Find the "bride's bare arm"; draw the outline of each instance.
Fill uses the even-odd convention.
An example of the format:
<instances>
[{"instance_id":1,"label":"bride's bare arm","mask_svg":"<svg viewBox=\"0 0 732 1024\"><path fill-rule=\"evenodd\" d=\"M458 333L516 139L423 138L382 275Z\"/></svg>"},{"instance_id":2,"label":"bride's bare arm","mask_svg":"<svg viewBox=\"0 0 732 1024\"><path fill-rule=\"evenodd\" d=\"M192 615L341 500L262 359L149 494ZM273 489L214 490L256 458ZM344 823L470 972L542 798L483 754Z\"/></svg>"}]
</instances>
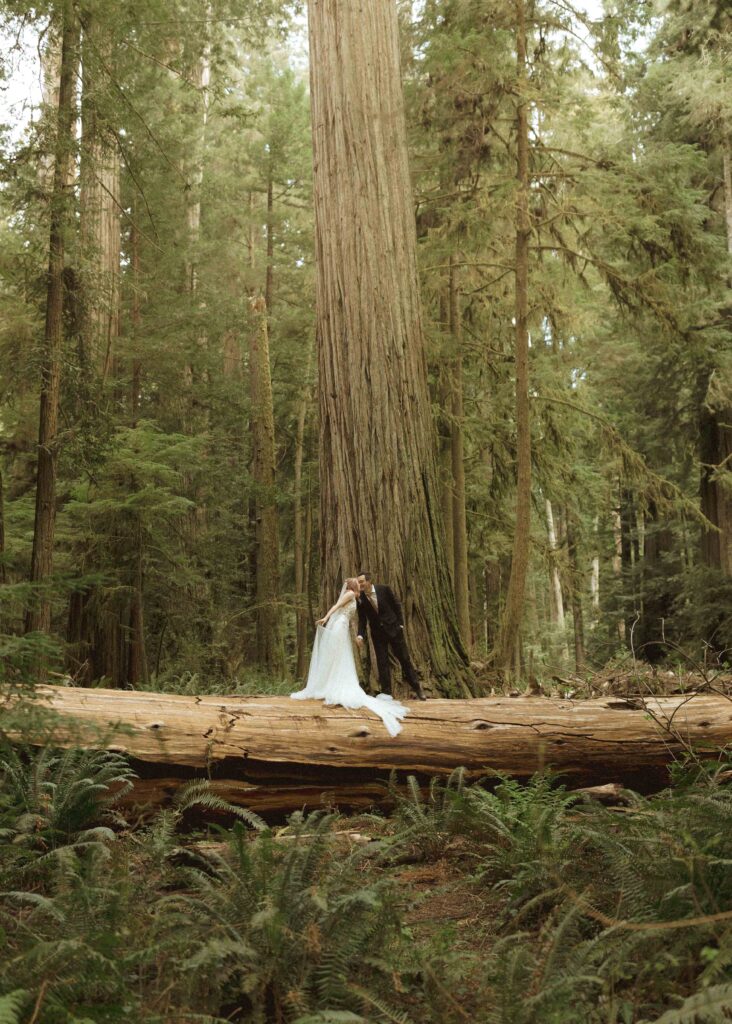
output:
<instances>
[{"instance_id":1,"label":"bride's bare arm","mask_svg":"<svg viewBox=\"0 0 732 1024\"><path fill-rule=\"evenodd\" d=\"M316 621L316 625L325 625L330 617L338 608L343 607L351 600L355 600L356 595L352 591L348 590L339 599L329 610L324 617Z\"/></svg>"}]
</instances>

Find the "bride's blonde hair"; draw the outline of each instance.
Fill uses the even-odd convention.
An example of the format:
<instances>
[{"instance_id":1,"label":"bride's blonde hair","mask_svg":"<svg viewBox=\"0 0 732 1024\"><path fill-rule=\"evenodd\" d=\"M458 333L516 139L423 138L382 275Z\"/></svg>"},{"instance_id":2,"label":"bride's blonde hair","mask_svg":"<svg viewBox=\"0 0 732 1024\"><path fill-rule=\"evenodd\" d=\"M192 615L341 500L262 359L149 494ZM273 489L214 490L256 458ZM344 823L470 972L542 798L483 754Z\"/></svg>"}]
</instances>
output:
<instances>
[{"instance_id":1,"label":"bride's blonde hair","mask_svg":"<svg viewBox=\"0 0 732 1024\"><path fill-rule=\"evenodd\" d=\"M350 590L356 593L360 591L358 580L355 576L350 578L346 578L344 582L345 582L346 589Z\"/></svg>"}]
</instances>

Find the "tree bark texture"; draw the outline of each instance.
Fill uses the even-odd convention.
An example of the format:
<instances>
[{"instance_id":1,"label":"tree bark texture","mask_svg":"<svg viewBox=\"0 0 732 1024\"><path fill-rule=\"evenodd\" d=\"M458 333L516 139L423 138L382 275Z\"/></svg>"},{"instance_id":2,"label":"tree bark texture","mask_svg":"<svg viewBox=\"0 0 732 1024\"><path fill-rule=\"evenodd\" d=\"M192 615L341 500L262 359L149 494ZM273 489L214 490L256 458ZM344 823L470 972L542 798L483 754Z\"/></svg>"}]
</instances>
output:
<instances>
[{"instance_id":1,"label":"tree bark texture","mask_svg":"<svg viewBox=\"0 0 732 1024\"><path fill-rule=\"evenodd\" d=\"M516 0L517 99L516 123L517 147L516 237L515 246L515 351L516 425L516 517L511 570L502 622L496 664L502 671L509 672L521 624L529 556L531 503L531 453L528 364L528 269L531 226L529 211L529 180L528 89L526 63L526 24L524 0Z\"/></svg>"},{"instance_id":2,"label":"tree bark texture","mask_svg":"<svg viewBox=\"0 0 732 1024\"><path fill-rule=\"evenodd\" d=\"M80 231L84 313L82 333L85 357L103 383L111 371L115 343L120 327L120 253L121 243L120 220L120 162L115 139L107 124L99 102L101 72L97 58L101 56L104 65L111 60L109 47L90 13L84 17L83 55L82 130L80 192Z\"/></svg>"},{"instance_id":3,"label":"tree bark texture","mask_svg":"<svg viewBox=\"0 0 732 1024\"><path fill-rule=\"evenodd\" d=\"M30 580L41 588L48 585L52 573L56 510L56 472L62 347L64 334L63 319L64 267L67 234L72 228L71 189L75 145L74 130L76 114L76 79L79 60L80 27L73 3L68 0L63 5L61 61L54 169L53 193L51 198L46 312L42 356L35 517ZM26 632L37 631L50 632L51 606L48 595L42 592L33 597L27 611L25 625Z\"/></svg>"},{"instance_id":4,"label":"tree bark texture","mask_svg":"<svg viewBox=\"0 0 732 1024\"><path fill-rule=\"evenodd\" d=\"M288 810L321 803L325 792L337 803L370 802L391 771L443 777L461 765L474 780L495 769L523 779L549 765L562 771L574 785L619 781L640 789L663 785L672 760L697 743L700 757L717 757L721 747L732 742L732 707L724 695L703 694L652 698L614 697L578 702L542 697L502 697L461 700L406 701L409 709L402 732L392 740L375 715L315 701L295 702L286 697L185 696L169 694L39 686L35 697L66 717L56 728L53 744L90 746L124 751L147 780L140 789L143 800L156 800L192 776L208 776L229 787L235 801L263 810Z\"/></svg>"},{"instance_id":5,"label":"tree bark texture","mask_svg":"<svg viewBox=\"0 0 732 1024\"><path fill-rule=\"evenodd\" d=\"M449 573L454 585L454 556L455 550L453 541L454 533L453 517L454 503L454 484L452 458L452 417L453 371L452 360L448 356L441 364L438 381L438 403L440 411L438 425L438 465L443 525L446 541L445 550ZM449 324L449 296L442 296L440 303L440 324Z\"/></svg>"},{"instance_id":6,"label":"tree bark texture","mask_svg":"<svg viewBox=\"0 0 732 1024\"><path fill-rule=\"evenodd\" d=\"M330 0L313 0L309 5L310 64L313 132L317 286L316 294L320 406L321 540L323 603L326 607L338 593L344 577L365 570L392 586L404 604L409 648L428 685L447 695L468 694L472 681L458 627L446 555L435 459L435 440L429 396L416 259L416 236L407 154L405 117L399 70L399 46L395 0L372 0L367 4Z\"/></svg>"},{"instance_id":7,"label":"tree bark texture","mask_svg":"<svg viewBox=\"0 0 732 1024\"><path fill-rule=\"evenodd\" d=\"M702 512L716 528L702 530L702 553L705 564L724 573L727 577L732 576L732 408L711 408L705 403L702 407L700 417L700 458L702 466L700 488Z\"/></svg>"},{"instance_id":8,"label":"tree bark texture","mask_svg":"<svg viewBox=\"0 0 732 1024\"><path fill-rule=\"evenodd\" d=\"M652 662L660 661L670 651L666 644L667 624L672 620L674 596L669 581L680 571L672 529L667 519L660 516L654 502L650 500L645 519L642 542L643 546L640 617L635 636L636 652L645 659Z\"/></svg>"},{"instance_id":9,"label":"tree bark texture","mask_svg":"<svg viewBox=\"0 0 732 1024\"><path fill-rule=\"evenodd\" d=\"M252 476L254 487L256 554L256 630L258 663L274 672L281 672L285 666L280 627L279 553L278 518L275 485L275 452L274 419L268 339L267 312L264 300L261 296L251 301L254 320L250 334L249 364L251 436L252 442Z\"/></svg>"},{"instance_id":10,"label":"tree bark texture","mask_svg":"<svg viewBox=\"0 0 732 1024\"><path fill-rule=\"evenodd\" d=\"M468 555L464 453L464 434L462 330L459 292L454 255L450 257L450 328L455 349L452 380L451 459L453 486L453 511L452 516L454 561L454 587L458 624L463 642L469 650L472 646L472 637L469 596Z\"/></svg>"},{"instance_id":11,"label":"tree bark texture","mask_svg":"<svg viewBox=\"0 0 732 1024\"><path fill-rule=\"evenodd\" d=\"M7 579L5 561L5 536L4 513L4 496L2 471L0 469L0 585L6 583Z\"/></svg>"},{"instance_id":12,"label":"tree bark texture","mask_svg":"<svg viewBox=\"0 0 732 1024\"><path fill-rule=\"evenodd\" d=\"M296 678L303 679L307 669L307 659L309 636L307 605L307 571L305 536L305 511L303 503L303 468L305 445L306 422L312 399L310 386L307 382L300 404L297 423L294 468L293 551L294 563L296 615ZM309 381L310 372L307 375Z\"/></svg>"},{"instance_id":13,"label":"tree bark texture","mask_svg":"<svg viewBox=\"0 0 732 1024\"><path fill-rule=\"evenodd\" d=\"M579 563L576 527L572 512L567 508L566 513L566 525L568 564L570 577L570 600L572 612L575 658L575 670L579 675L584 671L585 663L584 622L583 616L582 595L584 577Z\"/></svg>"},{"instance_id":14,"label":"tree bark texture","mask_svg":"<svg viewBox=\"0 0 732 1024\"><path fill-rule=\"evenodd\" d=\"M550 597L550 612L552 625L559 631L563 631L565 627L564 605L558 561L558 545L552 505L550 499L545 499L545 505L548 541L550 556L550 582L551 586ZM566 645L563 641L563 645L566 655Z\"/></svg>"}]
</instances>

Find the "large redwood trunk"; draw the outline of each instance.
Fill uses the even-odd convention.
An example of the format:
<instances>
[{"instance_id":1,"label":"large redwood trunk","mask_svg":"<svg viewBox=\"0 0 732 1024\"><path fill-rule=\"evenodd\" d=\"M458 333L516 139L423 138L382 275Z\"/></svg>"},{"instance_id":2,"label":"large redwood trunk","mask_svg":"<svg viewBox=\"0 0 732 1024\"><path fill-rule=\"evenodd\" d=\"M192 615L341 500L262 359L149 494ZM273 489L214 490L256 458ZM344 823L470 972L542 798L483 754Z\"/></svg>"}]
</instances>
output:
<instances>
[{"instance_id":1,"label":"large redwood trunk","mask_svg":"<svg viewBox=\"0 0 732 1024\"><path fill-rule=\"evenodd\" d=\"M564 771L570 783L621 782L644 790L668 781L668 766L691 746L699 745L698 756L714 758L732 739L732 711L725 695L705 694L662 697L616 697L574 702L565 699L503 697L463 700L406 701L410 710L401 733L392 740L376 715L312 701L296 702L286 697L193 696L66 687L38 687L37 698L69 718L57 727L53 742L64 746L78 743L128 752L145 780L139 791L144 803L165 800L187 777L208 775L224 786L233 800L261 810L284 810L330 802L356 807L382 796L390 771L442 777L462 765L471 779L495 770L524 778L548 765Z\"/></svg>"},{"instance_id":2,"label":"large redwood trunk","mask_svg":"<svg viewBox=\"0 0 732 1024\"><path fill-rule=\"evenodd\" d=\"M408 644L429 688L450 696L470 693L471 679L459 631L447 563L435 459L435 439L428 390L416 260L416 237L406 144L406 128L399 70L399 46L395 0L371 0L367 5L334 0L311 0L309 11L317 281L317 321L320 394L321 549L323 568L323 608L333 601L345 576L371 570L377 581L389 583L404 603Z\"/></svg>"},{"instance_id":3,"label":"large redwood trunk","mask_svg":"<svg viewBox=\"0 0 732 1024\"><path fill-rule=\"evenodd\" d=\"M527 56L526 14L524 0L516 0L517 100L516 122L517 148L516 236L515 247L515 392L516 422L516 514L511 569L496 658L496 666L506 674L510 674L519 639L529 558L531 507L531 449L529 395L528 275L531 226L529 210L529 148Z\"/></svg>"},{"instance_id":4,"label":"large redwood trunk","mask_svg":"<svg viewBox=\"0 0 732 1024\"><path fill-rule=\"evenodd\" d=\"M102 26L97 25L92 14L87 13L84 18L81 169L80 226L84 314L83 327L84 356L103 383L110 373L120 322L120 250L121 244L120 221L120 162L114 137L98 99L104 92L103 83L112 62L110 47ZM98 54L102 57L103 69L95 59Z\"/></svg>"},{"instance_id":5,"label":"large redwood trunk","mask_svg":"<svg viewBox=\"0 0 732 1024\"><path fill-rule=\"evenodd\" d=\"M454 589L458 623L462 640L469 651L472 647L472 635L469 596L468 538L467 533L464 452L464 417L462 339L462 322L455 256L450 257L450 328L455 350L452 381L451 460L453 487L453 508L452 515L454 563Z\"/></svg>"},{"instance_id":6,"label":"large redwood trunk","mask_svg":"<svg viewBox=\"0 0 732 1024\"><path fill-rule=\"evenodd\" d=\"M25 625L26 632L37 631L50 632L51 606L49 596L42 590L49 584L52 571L56 510L56 472L62 348L64 332L63 323L64 269L67 233L72 229L72 194L71 181L75 148L74 127L76 112L76 80L79 57L80 26L73 2L66 0L63 9L60 76L53 187L50 215L50 242L45 326L41 368L41 384L34 533L30 580L41 589L34 597L27 611Z\"/></svg>"}]
</instances>

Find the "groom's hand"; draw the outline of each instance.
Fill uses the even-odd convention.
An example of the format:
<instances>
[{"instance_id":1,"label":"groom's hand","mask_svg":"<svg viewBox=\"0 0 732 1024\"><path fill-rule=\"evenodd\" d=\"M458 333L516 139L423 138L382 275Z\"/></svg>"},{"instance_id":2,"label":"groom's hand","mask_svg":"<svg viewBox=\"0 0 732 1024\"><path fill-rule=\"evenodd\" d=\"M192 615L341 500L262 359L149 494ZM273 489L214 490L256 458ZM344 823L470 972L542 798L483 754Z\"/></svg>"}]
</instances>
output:
<instances>
[{"instance_id":1,"label":"groom's hand","mask_svg":"<svg viewBox=\"0 0 732 1024\"><path fill-rule=\"evenodd\" d=\"M363 646L364 639L361 635L356 637L356 642L359 647Z\"/></svg>"}]
</instances>

